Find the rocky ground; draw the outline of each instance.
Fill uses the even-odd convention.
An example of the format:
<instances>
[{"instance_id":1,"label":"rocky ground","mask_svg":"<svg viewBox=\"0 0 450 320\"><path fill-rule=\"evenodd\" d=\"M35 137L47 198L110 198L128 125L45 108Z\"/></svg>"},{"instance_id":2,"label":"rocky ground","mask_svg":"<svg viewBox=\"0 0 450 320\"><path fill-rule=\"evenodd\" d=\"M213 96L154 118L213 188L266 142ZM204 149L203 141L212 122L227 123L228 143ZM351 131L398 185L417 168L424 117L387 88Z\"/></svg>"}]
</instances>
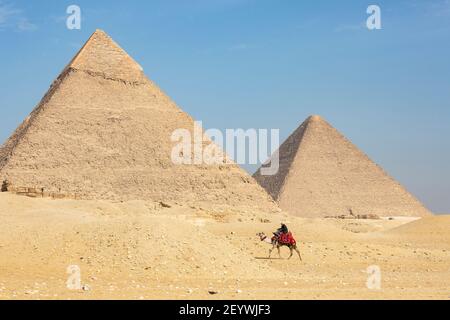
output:
<instances>
[{"instance_id":1,"label":"rocky ground","mask_svg":"<svg viewBox=\"0 0 450 320\"><path fill-rule=\"evenodd\" d=\"M395 299L450 299L450 215L420 219L400 218L389 220L308 219L292 217L285 214L263 214L256 212L235 212L231 210L209 211L203 208L187 207L141 201L119 202L35 199L0 192L0 299ZM273 259L267 259L269 245L259 241L255 234L262 231L269 235L284 220L299 242L303 262L296 256L286 260L290 250L283 248L281 260L273 252ZM381 289L369 289L367 268L373 265L379 266L381 273ZM69 266L78 266L81 278L81 290L68 289L67 281L74 278L68 272Z\"/></svg>"}]
</instances>

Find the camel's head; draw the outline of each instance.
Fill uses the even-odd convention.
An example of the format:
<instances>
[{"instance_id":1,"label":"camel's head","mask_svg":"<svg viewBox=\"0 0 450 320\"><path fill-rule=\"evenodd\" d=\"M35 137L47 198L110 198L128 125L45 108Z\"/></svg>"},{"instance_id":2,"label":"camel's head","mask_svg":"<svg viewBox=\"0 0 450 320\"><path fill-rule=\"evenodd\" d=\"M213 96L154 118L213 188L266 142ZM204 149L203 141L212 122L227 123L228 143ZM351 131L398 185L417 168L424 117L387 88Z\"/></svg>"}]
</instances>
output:
<instances>
[{"instance_id":1,"label":"camel's head","mask_svg":"<svg viewBox=\"0 0 450 320\"><path fill-rule=\"evenodd\" d=\"M262 241L267 238L267 237L264 232L261 232L256 234L260 239Z\"/></svg>"}]
</instances>

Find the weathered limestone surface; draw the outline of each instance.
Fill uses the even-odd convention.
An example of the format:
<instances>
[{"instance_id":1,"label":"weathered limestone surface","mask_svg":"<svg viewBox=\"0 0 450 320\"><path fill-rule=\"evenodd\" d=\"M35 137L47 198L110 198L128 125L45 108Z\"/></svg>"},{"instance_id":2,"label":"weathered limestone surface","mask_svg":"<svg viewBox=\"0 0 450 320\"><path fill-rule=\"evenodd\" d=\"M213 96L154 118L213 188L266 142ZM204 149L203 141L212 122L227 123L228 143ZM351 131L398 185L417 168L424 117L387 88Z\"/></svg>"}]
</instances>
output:
<instances>
[{"instance_id":1,"label":"weathered limestone surface","mask_svg":"<svg viewBox=\"0 0 450 320\"><path fill-rule=\"evenodd\" d=\"M309 217L320 217L346 215L350 213L357 215L396 216L425 216L431 214L421 203L383 170L334 128L319 116L311 116L282 144L279 150L280 162L280 170L276 176L262 176L259 169L254 175L256 179L279 204L281 208L295 215Z\"/></svg>"},{"instance_id":2,"label":"weathered limestone surface","mask_svg":"<svg viewBox=\"0 0 450 320\"><path fill-rule=\"evenodd\" d=\"M139 65L131 58L105 33L98 29L53 84L41 102L0 149L0 182L8 180L8 191L37 196L66 197L80 199L132 200L136 199L209 205L258 208L267 211L277 210L277 205L259 184L235 164L207 165L175 165L170 158L174 142L170 141L174 129L184 128L193 131L193 119L183 111L151 81L147 79Z\"/></svg>"}]
</instances>

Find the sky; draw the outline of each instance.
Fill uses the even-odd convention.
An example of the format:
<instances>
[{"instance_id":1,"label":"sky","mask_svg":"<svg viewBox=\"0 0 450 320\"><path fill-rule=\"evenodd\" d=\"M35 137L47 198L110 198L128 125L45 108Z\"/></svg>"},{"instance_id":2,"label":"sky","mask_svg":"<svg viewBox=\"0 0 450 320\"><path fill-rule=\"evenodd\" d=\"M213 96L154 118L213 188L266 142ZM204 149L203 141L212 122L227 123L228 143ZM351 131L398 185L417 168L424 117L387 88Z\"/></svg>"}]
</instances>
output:
<instances>
[{"instance_id":1,"label":"sky","mask_svg":"<svg viewBox=\"0 0 450 320\"><path fill-rule=\"evenodd\" d=\"M54 80L95 29L103 29L143 67L147 76L159 85L184 110L203 123L204 128L253 128L280 129L281 142L311 114L321 115L408 189L435 213L450 213L450 0L345 1L251 0L79 1L55 1L51 0L23 1L0 0L0 144L8 137L40 100ZM67 7L74 4L81 8L81 30L70 30L66 27ZM381 8L381 30L370 30L366 27L367 7L374 4ZM252 172L257 166L245 165L245 169Z\"/></svg>"}]
</instances>

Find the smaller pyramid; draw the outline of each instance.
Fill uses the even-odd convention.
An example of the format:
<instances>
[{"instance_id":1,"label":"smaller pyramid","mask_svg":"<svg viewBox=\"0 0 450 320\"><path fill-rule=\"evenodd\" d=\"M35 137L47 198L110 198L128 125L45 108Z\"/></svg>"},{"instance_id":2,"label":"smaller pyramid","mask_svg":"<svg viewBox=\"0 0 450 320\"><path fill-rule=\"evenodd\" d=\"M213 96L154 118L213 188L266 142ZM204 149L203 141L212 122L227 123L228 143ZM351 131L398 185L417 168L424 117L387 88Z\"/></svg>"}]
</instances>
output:
<instances>
[{"instance_id":1,"label":"smaller pyramid","mask_svg":"<svg viewBox=\"0 0 450 320\"><path fill-rule=\"evenodd\" d=\"M279 154L279 170L276 175L266 176L261 174L261 167L253 176L258 182L278 203L281 208L294 215L308 217L322 217L354 214L359 215L372 214L380 216L426 216L431 214L418 200L374 162L320 116L311 116L284 142L275 154Z\"/></svg>"}]
</instances>

